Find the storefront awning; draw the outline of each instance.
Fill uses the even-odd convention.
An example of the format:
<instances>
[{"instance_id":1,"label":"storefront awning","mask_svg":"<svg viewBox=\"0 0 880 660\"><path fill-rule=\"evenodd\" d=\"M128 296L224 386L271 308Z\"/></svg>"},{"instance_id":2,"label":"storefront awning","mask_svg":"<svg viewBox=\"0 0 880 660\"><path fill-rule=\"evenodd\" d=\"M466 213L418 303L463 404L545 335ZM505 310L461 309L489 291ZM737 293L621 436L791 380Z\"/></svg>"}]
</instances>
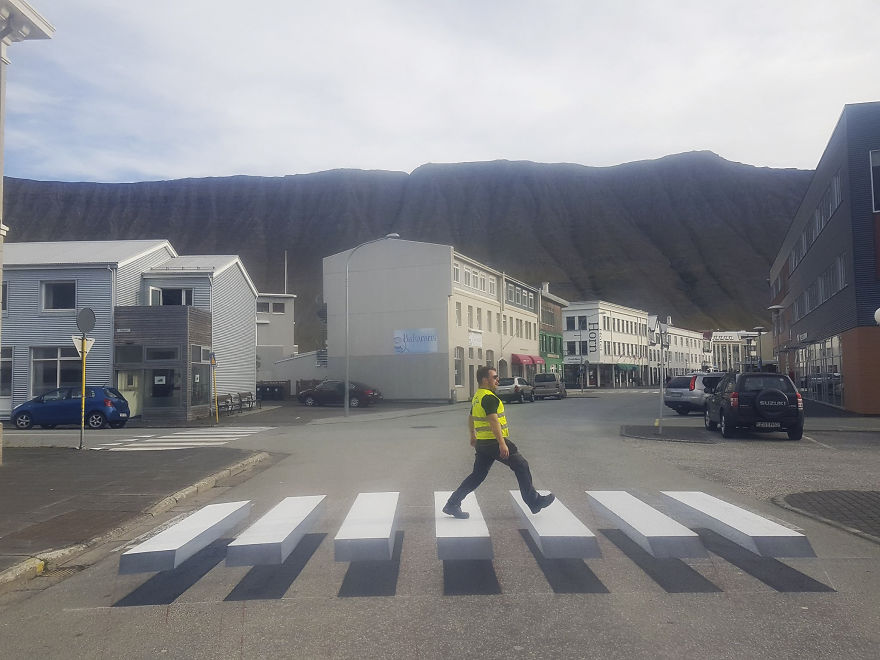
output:
<instances>
[{"instance_id":1,"label":"storefront awning","mask_svg":"<svg viewBox=\"0 0 880 660\"><path fill-rule=\"evenodd\" d=\"M531 356L532 359L536 365L539 364L545 364L545 361L542 357L538 356Z\"/></svg>"},{"instance_id":2,"label":"storefront awning","mask_svg":"<svg viewBox=\"0 0 880 660\"><path fill-rule=\"evenodd\" d=\"M535 363L531 356L523 354L516 354L511 354L512 364L530 365Z\"/></svg>"}]
</instances>

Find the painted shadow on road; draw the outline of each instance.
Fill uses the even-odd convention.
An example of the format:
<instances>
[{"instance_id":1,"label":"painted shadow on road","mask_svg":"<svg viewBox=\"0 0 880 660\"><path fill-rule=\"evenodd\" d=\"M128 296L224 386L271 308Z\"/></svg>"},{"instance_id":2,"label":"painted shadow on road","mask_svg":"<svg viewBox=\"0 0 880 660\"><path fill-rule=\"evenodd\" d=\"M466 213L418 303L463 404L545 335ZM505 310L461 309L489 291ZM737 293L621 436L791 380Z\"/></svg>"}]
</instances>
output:
<instances>
[{"instance_id":1,"label":"painted shadow on road","mask_svg":"<svg viewBox=\"0 0 880 660\"><path fill-rule=\"evenodd\" d=\"M226 556L227 546L233 539L229 538L215 541L172 570L159 572L129 594L115 603L113 607L126 607L150 605L167 605L172 603L221 562Z\"/></svg>"},{"instance_id":2,"label":"painted shadow on road","mask_svg":"<svg viewBox=\"0 0 880 660\"><path fill-rule=\"evenodd\" d=\"M400 566L400 559L404 535L404 531L397 531L394 544L391 560L368 560L351 562L338 594L339 597L360 597L395 596Z\"/></svg>"},{"instance_id":3,"label":"painted shadow on road","mask_svg":"<svg viewBox=\"0 0 880 660\"><path fill-rule=\"evenodd\" d=\"M519 531L554 593L561 594L606 594L610 592L582 559L550 559L545 557L529 533L524 529Z\"/></svg>"},{"instance_id":4,"label":"painted shadow on road","mask_svg":"<svg viewBox=\"0 0 880 660\"><path fill-rule=\"evenodd\" d=\"M789 566L774 558L760 556L732 542L711 530L700 528L694 530L700 537L706 549L717 555L779 592L835 592L836 590Z\"/></svg>"},{"instance_id":5,"label":"painted shadow on road","mask_svg":"<svg viewBox=\"0 0 880 660\"><path fill-rule=\"evenodd\" d=\"M470 595L496 595L501 593L501 588L491 560L480 560L460 559L460 560L443 560L443 596Z\"/></svg>"},{"instance_id":6,"label":"painted shadow on road","mask_svg":"<svg viewBox=\"0 0 880 660\"><path fill-rule=\"evenodd\" d=\"M253 567L242 579L224 600L229 601L282 599L286 593L309 561L326 536L326 533L311 533L304 535L295 548L282 565L263 565Z\"/></svg>"},{"instance_id":7,"label":"painted shadow on road","mask_svg":"<svg viewBox=\"0 0 880 660\"><path fill-rule=\"evenodd\" d=\"M600 532L617 547L663 589L668 593L717 593L723 591L702 575L680 559L674 558L655 558L628 537L622 531L615 529L601 529Z\"/></svg>"}]
</instances>

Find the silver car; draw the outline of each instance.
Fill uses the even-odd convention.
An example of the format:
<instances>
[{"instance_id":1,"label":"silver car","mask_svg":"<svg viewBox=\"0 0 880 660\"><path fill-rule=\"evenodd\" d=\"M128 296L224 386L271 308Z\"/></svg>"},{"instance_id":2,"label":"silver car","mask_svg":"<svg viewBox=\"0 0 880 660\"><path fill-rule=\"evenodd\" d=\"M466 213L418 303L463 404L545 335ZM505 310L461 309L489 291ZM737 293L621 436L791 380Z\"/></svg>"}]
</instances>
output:
<instances>
[{"instance_id":1,"label":"silver car","mask_svg":"<svg viewBox=\"0 0 880 660\"><path fill-rule=\"evenodd\" d=\"M545 397L555 397L559 399L565 398L567 394L565 384L558 373L539 373L534 376L534 393L537 398L542 399Z\"/></svg>"},{"instance_id":2,"label":"silver car","mask_svg":"<svg viewBox=\"0 0 880 660\"><path fill-rule=\"evenodd\" d=\"M664 394L664 404L681 415L686 415L691 411L698 411L702 413L705 409L707 395L704 388L715 387L725 375L725 372L700 372L686 375L673 377L667 385Z\"/></svg>"},{"instance_id":3,"label":"silver car","mask_svg":"<svg viewBox=\"0 0 880 660\"><path fill-rule=\"evenodd\" d=\"M521 403L525 401L535 401L535 395L533 386L525 379L521 377L507 377L499 380L495 393L502 401L507 402L517 401Z\"/></svg>"}]
</instances>

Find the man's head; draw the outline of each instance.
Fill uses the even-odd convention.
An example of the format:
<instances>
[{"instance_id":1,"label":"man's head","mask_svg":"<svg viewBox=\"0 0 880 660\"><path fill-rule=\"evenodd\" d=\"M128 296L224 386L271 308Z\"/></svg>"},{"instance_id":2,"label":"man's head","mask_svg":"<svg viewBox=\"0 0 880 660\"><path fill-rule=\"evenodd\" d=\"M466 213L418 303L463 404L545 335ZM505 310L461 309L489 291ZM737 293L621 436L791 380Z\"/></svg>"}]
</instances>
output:
<instances>
[{"instance_id":1,"label":"man's head","mask_svg":"<svg viewBox=\"0 0 880 660\"><path fill-rule=\"evenodd\" d=\"M484 365L479 367L476 373L476 377L480 388L488 389L494 392L496 390L498 378L497 373L494 367Z\"/></svg>"}]
</instances>

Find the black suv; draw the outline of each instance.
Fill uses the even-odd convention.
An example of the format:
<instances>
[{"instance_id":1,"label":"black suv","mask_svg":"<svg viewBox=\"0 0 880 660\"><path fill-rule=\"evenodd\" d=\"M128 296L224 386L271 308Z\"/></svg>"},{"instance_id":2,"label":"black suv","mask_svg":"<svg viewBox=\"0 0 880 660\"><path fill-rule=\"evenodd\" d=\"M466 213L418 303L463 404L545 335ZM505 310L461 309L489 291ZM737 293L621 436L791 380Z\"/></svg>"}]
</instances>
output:
<instances>
[{"instance_id":1,"label":"black suv","mask_svg":"<svg viewBox=\"0 0 880 660\"><path fill-rule=\"evenodd\" d=\"M781 373L728 373L715 388L706 387L707 398L704 419L706 429L713 430L720 426L721 433L726 438L732 437L737 428L746 428L757 431L786 431L790 440L801 440L803 432L804 414L802 398L789 377Z\"/></svg>"}]
</instances>

